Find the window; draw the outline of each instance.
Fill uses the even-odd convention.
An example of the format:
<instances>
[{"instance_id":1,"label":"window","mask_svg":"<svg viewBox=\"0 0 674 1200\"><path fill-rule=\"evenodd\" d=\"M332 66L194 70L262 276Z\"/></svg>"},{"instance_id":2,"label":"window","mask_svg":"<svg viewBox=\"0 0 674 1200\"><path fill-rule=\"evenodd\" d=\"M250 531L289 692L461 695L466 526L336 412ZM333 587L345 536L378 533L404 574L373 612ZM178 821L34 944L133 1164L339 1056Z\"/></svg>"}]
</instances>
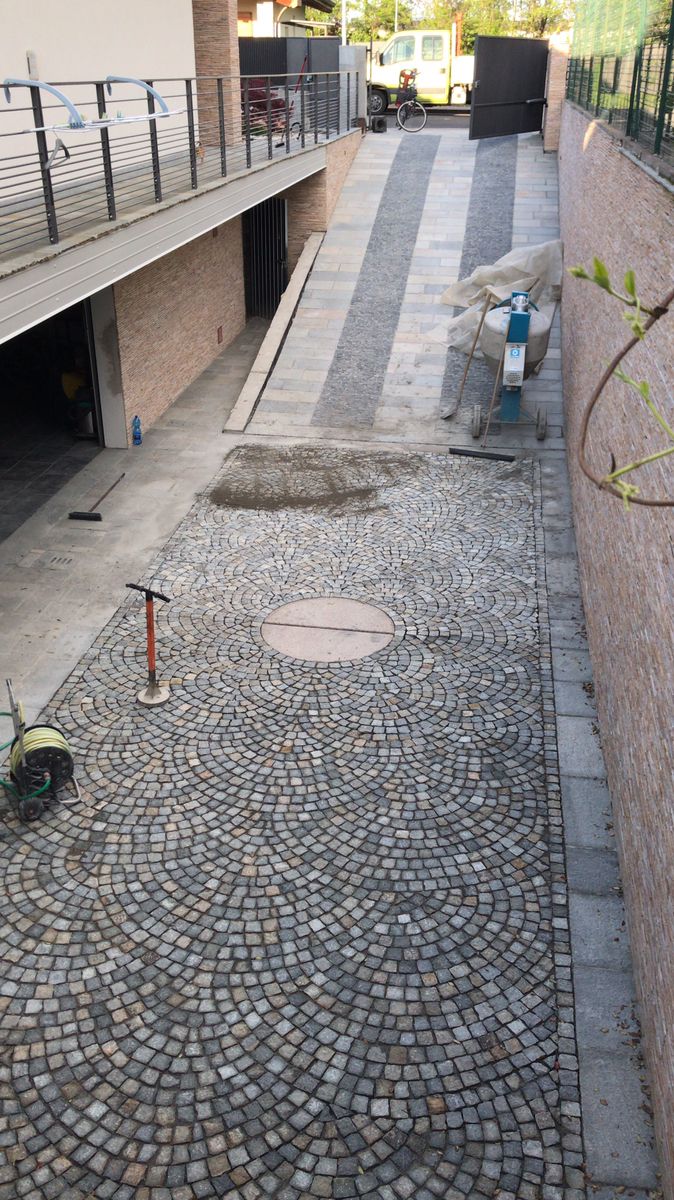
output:
<instances>
[{"instance_id":1,"label":"window","mask_svg":"<svg viewBox=\"0 0 674 1200\"><path fill-rule=\"evenodd\" d=\"M400 37L394 40L384 53L382 57L383 66L404 62L412 61L414 54L414 35Z\"/></svg>"},{"instance_id":2,"label":"window","mask_svg":"<svg viewBox=\"0 0 674 1200\"><path fill-rule=\"evenodd\" d=\"M423 62L433 62L442 61L443 57L443 40L441 35L423 36L422 41L421 57Z\"/></svg>"}]
</instances>

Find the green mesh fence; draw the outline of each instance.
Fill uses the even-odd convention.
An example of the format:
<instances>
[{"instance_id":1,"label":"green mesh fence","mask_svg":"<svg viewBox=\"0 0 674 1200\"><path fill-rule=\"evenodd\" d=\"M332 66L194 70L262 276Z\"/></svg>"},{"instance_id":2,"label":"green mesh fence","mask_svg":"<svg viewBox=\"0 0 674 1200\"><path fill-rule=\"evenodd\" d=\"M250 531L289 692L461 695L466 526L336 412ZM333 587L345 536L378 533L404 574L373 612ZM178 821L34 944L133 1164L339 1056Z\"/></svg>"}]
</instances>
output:
<instances>
[{"instance_id":1,"label":"green mesh fence","mask_svg":"<svg viewBox=\"0 0 674 1200\"><path fill-rule=\"evenodd\" d=\"M567 86L567 97L613 126L623 134L640 142L652 153L674 166L674 8L672 0L579 0Z\"/></svg>"}]
</instances>

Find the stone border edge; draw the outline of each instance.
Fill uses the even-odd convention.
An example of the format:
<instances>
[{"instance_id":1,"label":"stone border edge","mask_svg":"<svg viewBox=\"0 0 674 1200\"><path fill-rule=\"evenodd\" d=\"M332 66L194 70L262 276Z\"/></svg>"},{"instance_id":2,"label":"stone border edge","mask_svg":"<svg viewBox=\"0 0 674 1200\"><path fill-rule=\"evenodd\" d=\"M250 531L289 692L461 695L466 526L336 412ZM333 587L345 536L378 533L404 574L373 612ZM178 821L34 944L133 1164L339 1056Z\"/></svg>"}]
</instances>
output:
<instances>
[{"instance_id":1,"label":"stone border edge","mask_svg":"<svg viewBox=\"0 0 674 1200\"><path fill-rule=\"evenodd\" d=\"M284 343L303 293L307 281L325 236L323 232L315 232L309 236L268 330L242 390L223 428L223 432L244 432L251 418Z\"/></svg>"}]
</instances>

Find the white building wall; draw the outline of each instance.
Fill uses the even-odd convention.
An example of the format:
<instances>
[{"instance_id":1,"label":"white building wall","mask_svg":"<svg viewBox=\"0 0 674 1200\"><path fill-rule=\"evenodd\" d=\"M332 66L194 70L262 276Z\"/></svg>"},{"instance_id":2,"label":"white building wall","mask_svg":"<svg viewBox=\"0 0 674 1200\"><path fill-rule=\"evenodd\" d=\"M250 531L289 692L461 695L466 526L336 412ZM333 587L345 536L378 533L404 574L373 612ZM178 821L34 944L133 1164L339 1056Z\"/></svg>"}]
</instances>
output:
<instances>
[{"instance_id":1,"label":"white building wall","mask_svg":"<svg viewBox=\"0 0 674 1200\"><path fill-rule=\"evenodd\" d=\"M98 117L94 87L77 85L77 81L100 81L110 74L177 83L155 83L171 110L185 107L184 88L179 81L195 75L195 55L191 0L88 0L73 5L64 0L0 0L0 82L6 78L32 78L63 85L61 89L87 121ZM30 90L14 87L9 105L0 91L0 179L5 197L11 190L33 192L41 187L34 157L36 148ZM47 134L48 151L52 150L58 135L73 157L68 167L58 164L51 175L55 186L68 181L71 174L79 181L102 170L100 155L90 147L98 138L97 133L56 130ZM136 116L147 111L144 92L132 86L118 85L107 102L109 113ZM68 123L68 112L56 100L41 92L46 126ZM157 126L160 136L160 155L168 135L185 122L183 118L164 118ZM138 124L112 128L109 137L112 145L133 133L137 137L146 126ZM30 172L17 173L11 161L19 156L32 167ZM30 52L32 71L26 58Z\"/></svg>"},{"instance_id":2,"label":"white building wall","mask_svg":"<svg viewBox=\"0 0 674 1200\"><path fill-rule=\"evenodd\" d=\"M150 78L186 77L195 75L194 41L191 0L89 0L72 4L65 0L2 0L2 33L0 37L0 77L27 77L26 52L30 50L36 55L36 77L48 82L101 79L110 73Z\"/></svg>"}]
</instances>

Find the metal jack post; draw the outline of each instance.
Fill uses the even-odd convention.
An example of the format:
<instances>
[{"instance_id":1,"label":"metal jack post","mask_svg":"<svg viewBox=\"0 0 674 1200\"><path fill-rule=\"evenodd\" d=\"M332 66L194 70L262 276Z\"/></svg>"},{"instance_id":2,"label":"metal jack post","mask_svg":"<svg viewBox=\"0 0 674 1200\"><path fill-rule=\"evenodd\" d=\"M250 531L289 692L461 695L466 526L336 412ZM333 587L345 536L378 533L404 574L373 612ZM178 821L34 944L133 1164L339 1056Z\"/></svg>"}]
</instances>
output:
<instances>
[{"instance_id":1,"label":"metal jack post","mask_svg":"<svg viewBox=\"0 0 674 1200\"><path fill-rule=\"evenodd\" d=\"M129 583L126 587L139 592L145 596L146 612L148 675L148 685L140 691L137 698L140 703L146 706L156 706L164 703L169 699L170 693L168 685L158 683L156 676L156 660L154 614L154 599L169 603L170 599L164 595L137 584Z\"/></svg>"},{"instance_id":2,"label":"metal jack post","mask_svg":"<svg viewBox=\"0 0 674 1200\"><path fill-rule=\"evenodd\" d=\"M546 437L547 421L545 410L539 408L535 415L529 413L522 403L522 392L525 376L531 317L531 308L536 309L527 291L514 291L509 301L504 301L496 307L509 309L509 320L496 377L482 445L485 445L492 416L498 414L497 419L506 424L514 424L523 419L535 423L537 441ZM473 409L472 434L476 439L480 435L482 416L480 404ZM495 408L499 378L502 382L500 404Z\"/></svg>"},{"instance_id":3,"label":"metal jack post","mask_svg":"<svg viewBox=\"0 0 674 1200\"><path fill-rule=\"evenodd\" d=\"M529 296L527 292L513 292L511 299L511 313L503 364L503 385L501 394L500 417L502 422L514 423L520 419L520 413L526 354L530 320L529 303Z\"/></svg>"}]
</instances>

